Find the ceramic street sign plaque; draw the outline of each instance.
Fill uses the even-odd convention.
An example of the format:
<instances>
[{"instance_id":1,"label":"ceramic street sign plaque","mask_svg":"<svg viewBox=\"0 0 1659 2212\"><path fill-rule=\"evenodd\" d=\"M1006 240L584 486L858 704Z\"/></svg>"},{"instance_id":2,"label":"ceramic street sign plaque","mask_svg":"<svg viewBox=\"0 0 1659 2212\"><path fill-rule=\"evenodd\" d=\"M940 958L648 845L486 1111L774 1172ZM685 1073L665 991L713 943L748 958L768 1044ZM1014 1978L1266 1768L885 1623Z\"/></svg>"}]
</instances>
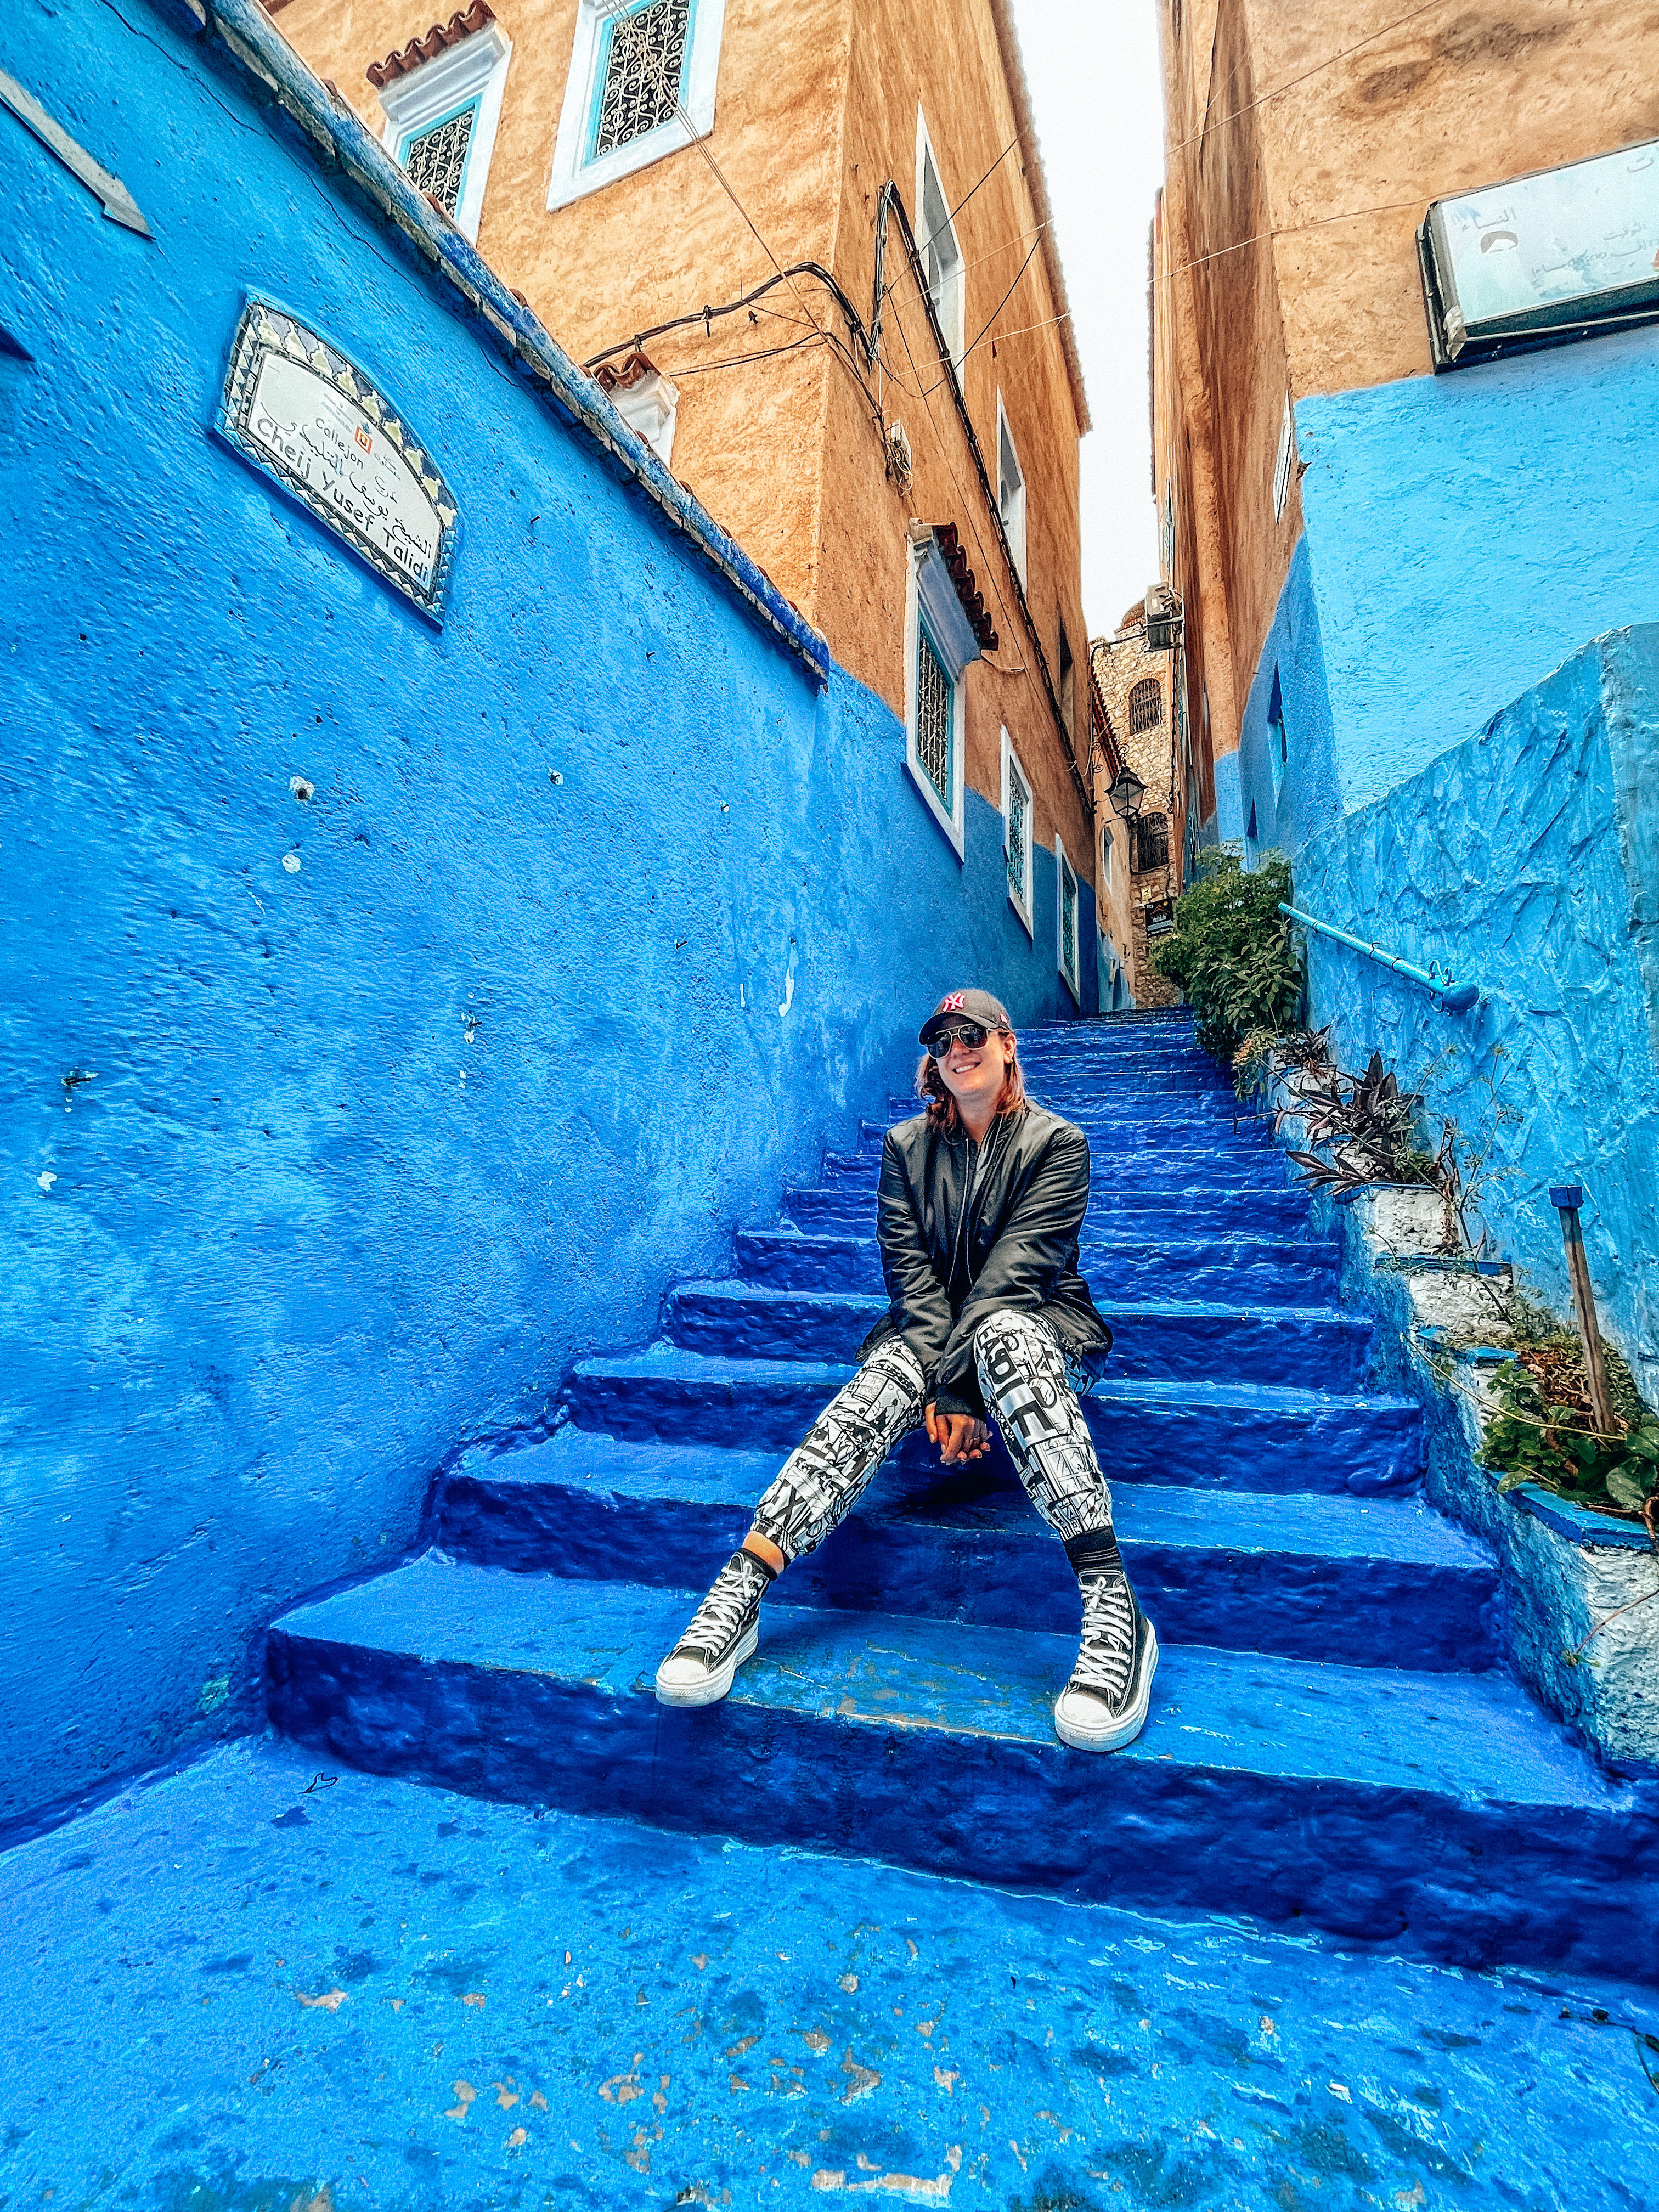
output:
<instances>
[{"instance_id":1,"label":"ceramic street sign plaque","mask_svg":"<svg viewBox=\"0 0 1659 2212\"><path fill-rule=\"evenodd\" d=\"M273 302L250 296L238 325L215 430L231 448L297 501L434 624L441 624L459 526L457 507L440 471L386 398L339 350Z\"/></svg>"}]
</instances>

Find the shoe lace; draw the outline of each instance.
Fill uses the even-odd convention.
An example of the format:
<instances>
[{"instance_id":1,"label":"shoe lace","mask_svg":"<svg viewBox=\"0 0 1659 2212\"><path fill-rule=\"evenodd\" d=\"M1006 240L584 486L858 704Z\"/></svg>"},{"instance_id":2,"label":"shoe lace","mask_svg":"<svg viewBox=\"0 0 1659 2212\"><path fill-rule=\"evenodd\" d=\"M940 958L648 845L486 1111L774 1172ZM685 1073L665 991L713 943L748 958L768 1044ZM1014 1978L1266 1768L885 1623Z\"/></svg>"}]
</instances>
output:
<instances>
[{"instance_id":1,"label":"shoe lace","mask_svg":"<svg viewBox=\"0 0 1659 2212\"><path fill-rule=\"evenodd\" d=\"M1085 1585L1082 1640L1070 1686L1103 1693L1113 1703L1120 1702L1127 1689L1133 1665L1135 1641L1133 1607L1126 1578L1121 1574L1097 1577Z\"/></svg>"},{"instance_id":2,"label":"shoe lace","mask_svg":"<svg viewBox=\"0 0 1659 2212\"><path fill-rule=\"evenodd\" d=\"M718 1651L732 1641L746 1613L755 1602L754 1577L738 1561L730 1561L719 1575L682 1639L680 1649L693 1647Z\"/></svg>"}]
</instances>

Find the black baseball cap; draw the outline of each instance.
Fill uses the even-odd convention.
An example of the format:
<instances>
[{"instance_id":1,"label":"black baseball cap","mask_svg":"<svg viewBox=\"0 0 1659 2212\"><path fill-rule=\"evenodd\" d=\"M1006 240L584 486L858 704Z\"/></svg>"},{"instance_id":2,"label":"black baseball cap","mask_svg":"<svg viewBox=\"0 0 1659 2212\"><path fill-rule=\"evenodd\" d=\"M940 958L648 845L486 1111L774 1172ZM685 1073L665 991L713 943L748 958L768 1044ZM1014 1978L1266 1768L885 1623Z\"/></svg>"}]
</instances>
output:
<instances>
[{"instance_id":1,"label":"black baseball cap","mask_svg":"<svg viewBox=\"0 0 1659 2212\"><path fill-rule=\"evenodd\" d=\"M934 1033L954 1018L976 1024L984 1028L1012 1033L1012 1026L1005 1006L994 996L979 988L950 992L943 997L918 1032L918 1042L925 1045Z\"/></svg>"}]
</instances>

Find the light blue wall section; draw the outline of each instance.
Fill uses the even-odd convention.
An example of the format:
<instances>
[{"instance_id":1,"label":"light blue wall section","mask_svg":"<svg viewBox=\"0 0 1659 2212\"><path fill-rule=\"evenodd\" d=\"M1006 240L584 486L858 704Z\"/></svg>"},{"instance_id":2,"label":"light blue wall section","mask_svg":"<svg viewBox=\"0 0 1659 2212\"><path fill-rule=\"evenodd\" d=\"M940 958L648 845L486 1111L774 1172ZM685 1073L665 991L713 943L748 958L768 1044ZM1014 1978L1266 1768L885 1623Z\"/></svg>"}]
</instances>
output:
<instances>
[{"instance_id":1,"label":"light blue wall section","mask_svg":"<svg viewBox=\"0 0 1659 2212\"><path fill-rule=\"evenodd\" d=\"M0 1637L0 1818L248 1719L249 1638L295 1594L384 1558L411 1537L432 1470L467 1435L534 1418L574 1355L651 1337L671 1278L726 1268L733 1224L773 1218L780 1192L909 1079L916 1021L944 988L983 981L1026 1023L1072 1011L1055 966L1053 854L1037 855L1036 945L1006 905L998 813L970 796L964 869L904 772L902 729L882 702L839 672L820 690L593 440L561 421L363 200L320 168L228 61L144 10L32 4L0 21L0 61L132 186L156 241L121 230L36 140L0 112L0 176L13 216L0 247L0 319L35 358L0 358L0 499L9 562L0 636L5 693L0 1028L6 1602ZM270 290L360 362L428 438L464 513L447 625L437 634L207 434L245 284Z\"/></svg>"},{"instance_id":2,"label":"light blue wall section","mask_svg":"<svg viewBox=\"0 0 1659 2212\"><path fill-rule=\"evenodd\" d=\"M1659 1401L1659 626L1650 625L1588 647L1469 739L1309 842L1297 861L1297 898L1308 910L1424 965L1437 958L1483 989L1480 1008L1462 1018L1433 1011L1428 993L1322 938L1310 939L1311 1019L1334 1023L1342 1064L1357 1069L1374 1047L1410 1081L1442 1052L1453 1052L1431 1075L1428 1100L1478 1137L1492 1125L1480 1080L1498 1046L1508 1073L1501 1097L1522 1119L1500 1133L1496 1158L1516 1171L1498 1187L1486 1211L1498 1248L1525 1267L1560 1316L1572 1312L1551 1183L1583 1182L1585 1240L1604 1328L1632 1363L1650 1401Z\"/></svg>"},{"instance_id":3,"label":"light blue wall section","mask_svg":"<svg viewBox=\"0 0 1659 2212\"><path fill-rule=\"evenodd\" d=\"M1299 541L1246 702L1238 760L1244 835L1254 811L1257 830L1247 853L1249 861L1269 848L1293 854L1317 830L1329 827L1340 816L1334 732L1318 613L1312 588L1308 540ZM1287 754L1275 793L1269 717L1277 677Z\"/></svg>"},{"instance_id":4,"label":"light blue wall section","mask_svg":"<svg viewBox=\"0 0 1659 2212\"><path fill-rule=\"evenodd\" d=\"M1659 447L1659 332L1649 328L1455 373L1303 400L1295 410L1307 547L1328 678L1340 805L1349 807L1382 793L1483 726L1498 704L1536 684L1593 635L1659 617L1659 499L1655 496L1655 455Z\"/></svg>"},{"instance_id":5,"label":"light blue wall section","mask_svg":"<svg viewBox=\"0 0 1659 2212\"><path fill-rule=\"evenodd\" d=\"M1248 815L1245 810L1241 787L1239 756L1235 752L1215 761L1213 772L1216 802L1214 839L1222 842L1236 842L1244 836Z\"/></svg>"}]
</instances>

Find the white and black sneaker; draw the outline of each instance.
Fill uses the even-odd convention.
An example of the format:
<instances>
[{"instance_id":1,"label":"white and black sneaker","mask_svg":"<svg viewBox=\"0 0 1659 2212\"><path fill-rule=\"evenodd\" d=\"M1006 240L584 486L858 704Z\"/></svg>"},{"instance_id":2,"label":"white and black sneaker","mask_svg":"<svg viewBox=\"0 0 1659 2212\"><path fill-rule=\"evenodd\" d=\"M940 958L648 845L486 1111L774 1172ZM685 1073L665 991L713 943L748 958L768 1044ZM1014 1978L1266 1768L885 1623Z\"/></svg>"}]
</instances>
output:
<instances>
[{"instance_id":1,"label":"white and black sneaker","mask_svg":"<svg viewBox=\"0 0 1659 2212\"><path fill-rule=\"evenodd\" d=\"M1059 1740L1073 1747L1109 1753L1133 1741L1146 1726L1158 1650L1155 1632L1121 1567L1083 1577L1084 1617L1079 1655L1071 1679L1054 1703L1054 1721Z\"/></svg>"},{"instance_id":2,"label":"white and black sneaker","mask_svg":"<svg viewBox=\"0 0 1659 2212\"><path fill-rule=\"evenodd\" d=\"M731 1689L736 1670L757 1648L759 1603L775 1576L773 1570L750 1552L739 1548L722 1569L678 1644L659 1666L654 1682L658 1701L674 1707L700 1707L723 1699Z\"/></svg>"}]
</instances>

